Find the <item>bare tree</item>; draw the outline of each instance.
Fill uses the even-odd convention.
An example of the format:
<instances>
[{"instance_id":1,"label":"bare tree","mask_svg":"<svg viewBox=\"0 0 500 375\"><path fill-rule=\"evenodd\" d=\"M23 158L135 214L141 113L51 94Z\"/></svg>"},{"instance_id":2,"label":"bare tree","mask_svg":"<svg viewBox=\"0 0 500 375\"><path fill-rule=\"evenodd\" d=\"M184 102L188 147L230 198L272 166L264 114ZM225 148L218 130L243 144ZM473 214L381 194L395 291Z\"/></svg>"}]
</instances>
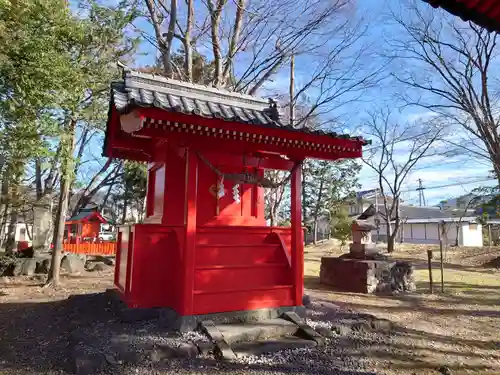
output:
<instances>
[{"instance_id":1,"label":"bare tree","mask_svg":"<svg viewBox=\"0 0 500 375\"><path fill-rule=\"evenodd\" d=\"M297 67L301 64L301 55L308 59L308 69L293 99L294 103L313 89L317 95L310 95L310 115L328 107L328 111L332 110L341 97L349 96L349 101L356 100L362 92L379 78L381 67L371 67L365 57L368 49L361 42L366 30L365 20L352 20L348 11L353 0L319 1L280 0L271 2L264 0L251 1L246 0L204 0L201 7L196 7L196 15L192 0L185 0L180 2L163 0L144 0L147 6L143 14L153 26L154 36L142 31L143 36L159 50L164 73L168 77L176 77L189 81L193 81L193 51L201 47L206 51L211 51L209 58L213 67L210 84L227 87L236 91L254 94L268 82L288 61L293 54L297 59ZM173 46L178 46L184 55L183 67L173 58Z\"/></svg>"},{"instance_id":2,"label":"bare tree","mask_svg":"<svg viewBox=\"0 0 500 375\"><path fill-rule=\"evenodd\" d=\"M85 187L78 193L78 197L71 209L73 216L77 214L81 208L85 207L101 189L108 187L116 182L116 180L123 172L123 162L121 161L114 162L114 159L108 158L98 171L96 171Z\"/></svg>"},{"instance_id":3,"label":"bare tree","mask_svg":"<svg viewBox=\"0 0 500 375\"><path fill-rule=\"evenodd\" d=\"M390 110L381 110L370 114L369 119L364 125L367 138L371 137L375 146L367 150L363 158L363 162L376 173L379 188L381 193L384 209L379 214L386 225L387 244L389 253L393 252L396 237L401 226L400 207L402 188L410 172L418 162L429 156L436 155L432 148L433 144L438 140L443 129L435 126L432 122L424 124L407 123L403 124L392 122Z\"/></svg>"},{"instance_id":4,"label":"bare tree","mask_svg":"<svg viewBox=\"0 0 500 375\"><path fill-rule=\"evenodd\" d=\"M496 72L495 65L498 60L500 49L497 44L497 34L489 32L472 23L466 23L439 10L435 10L422 2L422 4L413 3L398 13L392 12L393 18L404 33L394 33L395 37L388 39L393 56L408 62L406 68L394 73L394 77L400 82L415 90L408 91L404 98L408 104L420 106L442 115L454 126L460 126L473 138L472 142L482 143L482 148L474 148L473 154L487 158L492 164L497 179L500 185L500 125L498 88L499 81L495 79ZM460 146L461 142L451 141L451 143Z\"/></svg>"},{"instance_id":5,"label":"bare tree","mask_svg":"<svg viewBox=\"0 0 500 375\"><path fill-rule=\"evenodd\" d=\"M265 197L266 217L269 221L271 226L275 226L279 225L281 215L280 215L283 202L286 195L287 189L286 185L282 185L277 188L271 189L266 189L265 193ZM274 183L283 180L286 176L285 172L281 171L269 170L271 171L266 171L266 178L267 178Z\"/></svg>"}]
</instances>

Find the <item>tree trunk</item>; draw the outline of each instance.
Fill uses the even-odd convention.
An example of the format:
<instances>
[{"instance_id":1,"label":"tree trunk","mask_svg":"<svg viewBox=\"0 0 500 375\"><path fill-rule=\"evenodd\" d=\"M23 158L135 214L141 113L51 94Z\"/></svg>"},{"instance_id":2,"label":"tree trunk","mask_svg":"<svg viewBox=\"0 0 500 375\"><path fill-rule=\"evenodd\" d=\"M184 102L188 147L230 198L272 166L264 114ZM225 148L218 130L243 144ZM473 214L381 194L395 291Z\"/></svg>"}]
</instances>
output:
<instances>
[{"instance_id":1,"label":"tree trunk","mask_svg":"<svg viewBox=\"0 0 500 375\"><path fill-rule=\"evenodd\" d=\"M18 211L16 208L12 208L10 214L10 220L7 233L7 239L5 247L5 253L8 254L12 254L14 251L16 243L15 239L18 219L19 216Z\"/></svg>"},{"instance_id":2,"label":"tree trunk","mask_svg":"<svg viewBox=\"0 0 500 375\"><path fill-rule=\"evenodd\" d=\"M500 151L494 160L493 159L493 164L495 176L498 182L498 186L500 186Z\"/></svg>"},{"instance_id":3,"label":"tree trunk","mask_svg":"<svg viewBox=\"0 0 500 375\"><path fill-rule=\"evenodd\" d=\"M8 177L8 173L5 173L2 180L1 195L1 200L0 198L1 205L2 211L1 209L0 230L0 248L3 246L4 242L6 227L8 219L9 208L8 191L8 184L9 180Z\"/></svg>"},{"instance_id":4,"label":"tree trunk","mask_svg":"<svg viewBox=\"0 0 500 375\"><path fill-rule=\"evenodd\" d=\"M387 240L387 251L390 255L394 250L394 236L392 232L391 234L391 228L390 217L387 218L387 222L385 228L385 229Z\"/></svg>"},{"instance_id":5,"label":"tree trunk","mask_svg":"<svg viewBox=\"0 0 500 375\"><path fill-rule=\"evenodd\" d=\"M69 195L72 180L73 162L73 156L76 119L71 119L67 127L67 133L62 136L61 142L63 142L63 156L61 162L60 194L59 196L58 207L55 220L54 234L53 239L54 247L52 251L52 260L46 286L50 285L56 288L60 283L60 273L61 257L63 249L64 232L66 216L68 211Z\"/></svg>"},{"instance_id":6,"label":"tree trunk","mask_svg":"<svg viewBox=\"0 0 500 375\"><path fill-rule=\"evenodd\" d=\"M314 222L313 231L313 244L316 245L318 240L318 222L316 221Z\"/></svg>"},{"instance_id":7,"label":"tree trunk","mask_svg":"<svg viewBox=\"0 0 500 375\"><path fill-rule=\"evenodd\" d=\"M388 230L387 248L388 253L393 253L393 252L395 248L395 241L396 233L390 234L389 236L389 232Z\"/></svg>"},{"instance_id":8,"label":"tree trunk","mask_svg":"<svg viewBox=\"0 0 500 375\"><path fill-rule=\"evenodd\" d=\"M270 208L270 226L272 227L276 226L277 216L276 202L272 202L272 206Z\"/></svg>"},{"instance_id":9,"label":"tree trunk","mask_svg":"<svg viewBox=\"0 0 500 375\"><path fill-rule=\"evenodd\" d=\"M129 193L128 192L129 190L127 185L125 185L124 200L123 205L122 216L121 220L122 224L125 224L127 216L128 201L128 197Z\"/></svg>"},{"instance_id":10,"label":"tree trunk","mask_svg":"<svg viewBox=\"0 0 500 375\"><path fill-rule=\"evenodd\" d=\"M8 219L8 214L9 208L8 204L3 205L3 210L0 221L0 248L2 248L4 244L5 240L6 232L7 228L6 227Z\"/></svg>"}]
</instances>

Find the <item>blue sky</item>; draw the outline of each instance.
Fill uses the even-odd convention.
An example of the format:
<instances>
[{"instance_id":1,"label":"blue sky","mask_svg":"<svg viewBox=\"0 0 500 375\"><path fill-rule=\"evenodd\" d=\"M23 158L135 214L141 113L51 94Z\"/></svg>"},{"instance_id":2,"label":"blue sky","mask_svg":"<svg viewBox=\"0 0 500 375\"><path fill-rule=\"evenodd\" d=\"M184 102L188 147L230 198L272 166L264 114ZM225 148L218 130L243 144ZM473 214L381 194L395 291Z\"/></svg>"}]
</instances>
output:
<instances>
[{"instance_id":1,"label":"blue sky","mask_svg":"<svg viewBox=\"0 0 500 375\"><path fill-rule=\"evenodd\" d=\"M466 155L459 155L452 157L436 155L420 162L410 174L403 188L403 199L410 203L418 203L418 179L422 179L428 204L436 204L442 200L469 193L475 186L493 184L495 181L477 182L486 178L491 167L483 160L475 160ZM370 89L365 91L360 99L355 102L346 104L335 109L329 116L334 117L343 130L351 134L362 135L362 128L368 112L383 107L392 108L394 121L403 123L423 121L433 114L423 109L406 107L396 98L397 94L408 88L387 79ZM401 31L387 19L387 10L400 7L400 0L357 1L349 16L358 19L362 17L370 25L358 46L367 50L364 63L368 69L385 62L376 56L389 47L385 43L386 37ZM259 94L266 96L270 93L288 93L289 71L285 66L273 78ZM310 74L314 61L309 57L299 56L296 60L296 86L300 87ZM141 54L135 61L134 66L152 65L155 58L155 48L145 40L141 45ZM359 178L363 189L375 188L377 183L376 174L364 166ZM406 150L410 145L402 143L397 151L397 157L404 161L406 154ZM138 21L135 26L152 34L152 30L146 21ZM200 47L199 52L210 54L210 50ZM314 98L318 93L311 90L308 95ZM398 69L397 65L391 65L391 69ZM447 145L442 145L443 152ZM444 185L455 185L440 188Z\"/></svg>"}]
</instances>

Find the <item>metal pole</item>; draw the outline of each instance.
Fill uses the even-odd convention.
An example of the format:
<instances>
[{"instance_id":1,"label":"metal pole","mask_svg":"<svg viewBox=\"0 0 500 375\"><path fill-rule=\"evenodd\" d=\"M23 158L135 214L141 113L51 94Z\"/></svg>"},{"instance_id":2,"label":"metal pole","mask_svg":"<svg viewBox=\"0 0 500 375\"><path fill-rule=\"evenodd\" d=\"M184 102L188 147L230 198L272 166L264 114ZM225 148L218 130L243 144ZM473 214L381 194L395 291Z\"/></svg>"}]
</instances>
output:
<instances>
[{"instance_id":1,"label":"metal pole","mask_svg":"<svg viewBox=\"0 0 500 375\"><path fill-rule=\"evenodd\" d=\"M379 241L380 233L380 223L379 214L378 195L378 189L379 188L375 189L375 202L376 214L375 219L376 217L376 221L377 229L376 227L377 232L377 236L376 243L380 242Z\"/></svg>"}]
</instances>

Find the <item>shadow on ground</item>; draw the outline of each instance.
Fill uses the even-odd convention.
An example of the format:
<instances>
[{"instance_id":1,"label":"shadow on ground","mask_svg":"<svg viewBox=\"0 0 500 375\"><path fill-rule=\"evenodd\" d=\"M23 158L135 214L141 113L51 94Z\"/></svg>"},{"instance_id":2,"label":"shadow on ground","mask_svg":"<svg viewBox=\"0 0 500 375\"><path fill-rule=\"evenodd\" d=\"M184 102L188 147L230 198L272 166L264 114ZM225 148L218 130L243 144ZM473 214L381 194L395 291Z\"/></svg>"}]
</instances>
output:
<instances>
[{"instance_id":1,"label":"shadow on ground","mask_svg":"<svg viewBox=\"0 0 500 375\"><path fill-rule=\"evenodd\" d=\"M416 370L436 370L443 365L455 371L477 371L498 370L494 363L500 361L500 341L484 341L459 338L406 327L393 323L390 335L384 339L380 340L380 336L372 335L355 338L342 336L337 339L334 345L341 347L344 354L354 358L368 358L387 363L389 368L393 370L401 369ZM315 299L313 311L308 313L323 321L338 321L344 319L351 320L354 316L361 320L374 318L371 314L356 313L358 307L373 307L359 304L332 303L329 299ZM429 351L441 358L441 361L428 357ZM459 360L451 364L442 358L458 358ZM487 358L483 351L489 351ZM464 359L470 362L464 365Z\"/></svg>"},{"instance_id":2,"label":"shadow on ground","mask_svg":"<svg viewBox=\"0 0 500 375\"><path fill-rule=\"evenodd\" d=\"M142 363L135 363L132 368L127 363L123 364L109 363L106 356L108 348L120 337L132 336L141 338L138 349L146 350L155 345L147 340L151 337L178 337L178 334L152 321L129 323L125 323L118 319L116 312L105 293L72 296L65 300L41 303L7 303L0 305L0 359L0 373L15 374L36 374L75 373L74 353L76 349L86 347L78 345L84 341L93 345L102 359L103 367L98 371L91 373L122 374L140 373L151 373L151 365L144 364L144 372L141 369ZM311 364L299 360L291 365L223 363L207 358L195 358L193 359L174 359L161 363L155 363L153 372L183 374L232 374L237 373L260 374L287 374L291 372L298 374L307 374ZM336 370L335 375L369 375L374 373ZM330 368L316 373L331 374Z\"/></svg>"}]
</instances>

